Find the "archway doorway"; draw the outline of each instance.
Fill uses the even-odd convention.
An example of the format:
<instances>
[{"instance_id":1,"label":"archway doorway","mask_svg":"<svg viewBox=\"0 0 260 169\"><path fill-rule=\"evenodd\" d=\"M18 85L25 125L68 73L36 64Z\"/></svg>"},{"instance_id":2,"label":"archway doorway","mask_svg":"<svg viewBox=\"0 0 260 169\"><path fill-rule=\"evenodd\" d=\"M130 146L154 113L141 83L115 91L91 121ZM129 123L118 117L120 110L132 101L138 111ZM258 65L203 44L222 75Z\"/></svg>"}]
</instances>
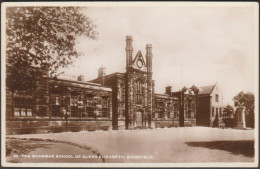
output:
<instances>
[{"instance_id":1,"label":"archway doorway","mask_svg":"<svg viewBox=\"0 0 260 169\"><path fill-rule=\"evenodd\" d=\"M139 126L143 126L143 112L140 110L139 109L136 113L136 126L138 127Z\"/></svg>"}]
</instances>

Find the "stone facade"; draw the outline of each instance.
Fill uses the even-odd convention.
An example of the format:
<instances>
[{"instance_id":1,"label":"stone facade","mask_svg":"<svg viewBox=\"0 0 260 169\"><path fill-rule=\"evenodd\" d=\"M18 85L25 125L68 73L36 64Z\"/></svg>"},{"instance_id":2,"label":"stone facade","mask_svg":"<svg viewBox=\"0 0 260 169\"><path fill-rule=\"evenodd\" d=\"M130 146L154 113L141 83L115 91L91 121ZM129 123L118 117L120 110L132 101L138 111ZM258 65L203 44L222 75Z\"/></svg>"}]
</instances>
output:
<instances>
[{"instance_id":1,"label":"stone facade","mask_svg":"<svg viewBox=\"0 0 260 169\"><path fill-rule=\"evenodd\" d=\"M41 133L47 131L51 132L59 130L62 131L65 127L69 130L73 131L77 129L87 130L95 127L100 129L112 127L112 90L99 84L84 82L83 76L79 76L78 81L50 78L46 76L36 82L36 89L31 92L19 91L14 92L12 97L12 93L7 89L8 96L6 104L7 104L6 118L7 122L7 130L9 134L30 133ZM99 124L91 127L89 124ZM91 123L91 121L98 121L95 123ZM77 124L75 120L80 122Z\"/></svg>"},{"instance_id":2,"label":"stone facade","mask_svg":"<svg viewBox=\"0 0 260 169\"><path fill-rule=\"evenodd\" d=\"M170 95L166 94L154 94L153 101L153 109L152 120L154 123L154 128L161 127L175 127L179 126L179 113L180 115L179 108L179 99L176 97L171 97Z\"/></svg>"},{"instance_id":3,"label":"stone facade","mask_svg":"<svg viewBox=\"0 0 260 169\"><path fill-rule=\"evenodd\" d=\"M113 129L123 128L119 125L119 121L124 121L124 129L132 129L138 127L151 127L152 115L153 89L154 83L152 79L152 45L147 43L146 48L146 54L144 59L142 52L138 51L135 57L133 59L133 51L132 42L133 40L131 36L126 36L126 73L114 73L110 75L104 76L98 76L98 78L91 81L92 82L99 83L112 88L113 94L112 93L113 103Z\"/></svg>"},{"instance_id":4,"label":"stone facade","mask_svg":"<svg viewBox=\"0 0 260 169\"><path fill-rule=\"evenodd\" d=\"M198 125L205 126L212 126L216 116L221 117L223 106L223 97L217 84L198 88L194 85L189 88L183 87L181 91L172 92L171 86L167 86L164 94L154 93L155 82L153 78L152 60L153 56L151 43L146 45L145 54L145 58L140 50L133 56L133 41L132 36L126 36L126 71L122 73L117 72L112 74L106 75L104 67L99 68L97 78L88 82L84 81L84 76L79 76L77 80L70 80L53 78L49 78L47 72L41 80L37 81L36 89L30 93L22 92L11 93L7 88L7 112L7 126L9 133L16 130L19 131L19 126L24 126L27 128L34 126L36 132L40 133L63 130L64 126L72 131L81 130L110 129L117 130L124 129L147 128L189 126L194 126Z\"/></svg>"},{"instance_id":5,"label":"stone facade","mask_svg":"<svg viewBox=\"0 0 260 169\"><path fill-rule=\"evenodd\" d=\"M168 87L165 94L155 94L154 91L155 82L152 78L153 71L152 70L152 45L147 43L145 58L140 50L136 53L135 57L133 58L132 36L126 36L126 73L114 73L109 75L105 75L105 72L101 72L101 67L98 72L98 78L91 81L92 82L99 83L112 88L113 108L113 129L123 129L146 128L165 127L182 126L196 126L196 96L190 94L188 89L180 93L180 94L167 91ZM188 107L190 98L194 106L192 112ZM187 110L187 117L184 115ZM189 112L193 116L188 116ZM100 76L101 74L105 76Z\"/></svg>"},{"instance_id":6,"label":"stone facade","mask_svg":"<svg viewBox=\"0 0 260 169\"><path fill-rule=\"evenodd\" d=\"M173 92L172 91L171 96L177 97L179 101L179 126L183 127L186 126L196 126L197 108L197 101L198 89L194 86L190 87L192 88L188 88L184 87L181 91Z\"/></svg>"}]
</instances>

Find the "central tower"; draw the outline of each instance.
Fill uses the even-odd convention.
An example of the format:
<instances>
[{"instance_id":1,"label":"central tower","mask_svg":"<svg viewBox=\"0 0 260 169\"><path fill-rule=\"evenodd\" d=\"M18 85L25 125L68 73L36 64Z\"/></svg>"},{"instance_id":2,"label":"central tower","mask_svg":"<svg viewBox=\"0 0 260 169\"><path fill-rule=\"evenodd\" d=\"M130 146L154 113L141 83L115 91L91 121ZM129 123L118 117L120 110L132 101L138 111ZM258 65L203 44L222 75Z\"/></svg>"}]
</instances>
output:
<instances>
[{"instance_id":1,"label":"central tower","mask_svg":"<svg viewBox=\"0 0 260 169\"><path fill-rule=\"evenodd\" d=\"M126 72L125 77L126 75L125 82L125 111L126 109L125 118L125 129L132 129L138 127L151 127L152 107L152 100L153 96L152 95L153 91L152 80L152 45L147 43L146 47L146 51L145 60L140 49L133 60L133 50L132 43L133 41L132 36L127 36L126 39Z\"/></svg>"}]
</instances>

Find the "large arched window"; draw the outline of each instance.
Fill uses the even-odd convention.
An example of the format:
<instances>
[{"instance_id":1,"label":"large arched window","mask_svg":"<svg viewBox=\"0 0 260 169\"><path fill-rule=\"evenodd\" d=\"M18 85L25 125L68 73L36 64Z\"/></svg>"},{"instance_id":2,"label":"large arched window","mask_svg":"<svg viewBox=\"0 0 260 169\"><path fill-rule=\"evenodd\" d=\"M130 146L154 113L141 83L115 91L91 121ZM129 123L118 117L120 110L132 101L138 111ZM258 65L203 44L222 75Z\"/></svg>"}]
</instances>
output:
<instances>
[{"instance_id":1,"label":"large arched window","mask_svg":"<svg viewBox=\"0 0 260 169\"><path fill-rule=\"evenodd\" d=\"M135 91L134 96L134 102L137 104L142 104L143 102L144 91L143 82L139 80L137 81L135 81L134 88L135 88L134 91Z\"/></svg>"}]
</instances>

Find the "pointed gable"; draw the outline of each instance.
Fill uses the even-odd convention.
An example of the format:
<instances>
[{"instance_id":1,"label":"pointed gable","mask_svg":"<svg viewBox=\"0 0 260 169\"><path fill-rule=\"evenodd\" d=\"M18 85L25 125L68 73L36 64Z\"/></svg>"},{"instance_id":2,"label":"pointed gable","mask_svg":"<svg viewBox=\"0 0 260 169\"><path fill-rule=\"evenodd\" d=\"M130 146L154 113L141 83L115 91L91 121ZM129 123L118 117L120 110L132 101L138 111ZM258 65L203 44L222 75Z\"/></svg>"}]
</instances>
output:
<instances>
[{"instance_id":1,"label":"pointed gable","mask_svg":"<svg viewBox=\"0 0 260 169\"><path fill-rule=\"evenodd\" d=\"M200 89L199 94L202 95L207 94L211 94L215 86L216 85L207 85L209 86L205 86L198 88Z\"/></svg>"},{"instance_id":2,"label":"pointed gable","mask_svg":"<svg viewBox=\"0 0 260 169\"><path fill-rule=\"evenodd\" d=\"M136 61L140 59L145 65L145 60L144 59L141 51L139 50L136 55L133 62L135 63Z\"/></svg>"},{"instance_id":3,"label":"pointed gable","mask_svg":"<svg viewBox=\"0 0 260 169\"><path fill-rule=\"evenodd\" d=\"M133 67L138 69L142 69L146 68L146 64L141 51L139 50L136 55L133 61Z\"/></svg>"}]
</instances>

